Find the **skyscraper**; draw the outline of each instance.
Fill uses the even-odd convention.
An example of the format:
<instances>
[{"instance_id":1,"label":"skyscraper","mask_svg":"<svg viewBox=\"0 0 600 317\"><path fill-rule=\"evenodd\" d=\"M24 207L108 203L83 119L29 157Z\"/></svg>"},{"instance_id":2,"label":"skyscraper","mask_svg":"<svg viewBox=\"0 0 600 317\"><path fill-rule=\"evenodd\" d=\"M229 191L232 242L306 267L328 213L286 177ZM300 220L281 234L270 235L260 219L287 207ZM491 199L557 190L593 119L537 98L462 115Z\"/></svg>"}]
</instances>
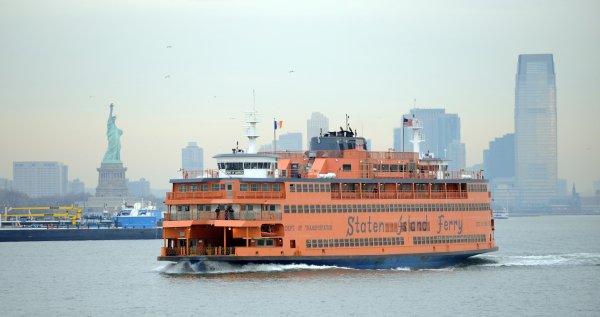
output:
<instances>
[{"instance_id":1,"label":"skyscraper","mask_svg":"<svg viewBox=\"0 0 600 317\"><path fill-rule=\"evenodd\" d=\"M523 209L539 209L547 205L556 194L557 178L557 121L555 76L553 58L552 54L525 54L519 55L516 79L515 98L515 172L519 206Z\"/></svg>"},{"instance_id":2,"label":"skyscraper","mask_svg":"<svg viewBox=\"0 0 600 317\"><path fill-rule=\"evenodd\" d=\"M511 211L515 205L515 196L517 192L515 189L515 157L514 134L507 134L499 138L496 138L489 143L489 148L483 151L483 166L485 173L485 177L489 179L489 189L493 196L492 207L495 209L509 208Z\"/></svg>"},{"instance_id":3,"label":"skyscraper","mask_svg":"<svg viewBox=\"0 0 600 317\"><path fill-rule=\"evenodd\" d=\"M307 150L309 147L311 138L318 136L322 133L327 133L329 130L329 119L322 114L318 112L313 112L310 119L307 120Z\"/></svg>"},{"instance_id":4,"label":"skyscraper","mask_svg":"<svg viewBox=\"0 0 600 317\"><path fill-rule=\"evenodd\" d=\"M31 197L39 197L61 195L66 195L68 188L68 167L60 162L46 161L30 161L28 162L13 162L13 167L14 189L22 192Z\"/></svg>"},{"instance_id":5,"label":"skyscraper","mask_svg":"<svg viewBox=\"0 0 600 317\"><path fill-rule=\"evenodd\" d=\"M490 142L489 143L489 148L483 151L483 160L485 174L489 179L515 177L515 151L514 134L507 134Z\"/></svg>"},{"instance_id":6,"label":"skyscraper","mask_svg":"<svg viewBox=\"0 0 600 317\"><path fill-rule=\"evenodd\" d=\"M278 136L277 147L277 151L302 151L302 133L298 132L289 132L291 133L282 134Z\"/></svg>"},{"instance_id":7,"label":"skyscraper","mask_svg":"<svg viewBox=\"0 0 600 317\"><path fill-rule=\"evenodd\" d=\"M185 170L195 171L199 171L203 170L203 149L199 147L196 142L188 142L188 146L182 149L182 168Z\"/></svg>"},{"instance_id":8,"label":"skyscraper","mask_svg":"<svg viewBox=\"0 0 600 317\"><path fill-rule=\"evenodd\" d=\"M429 152L440 158L444 158L449 160L449 170L457 170L464 169L466 164L466 151L464 143L461 143L460 124L460 119L457 114L452 114L446 113L445 109L428 109L412 108L409 114L405 114L404 117L409 118L415 117L422 122L425 141L421 143L420 148L422 152ZM394 130L394 147L396 151L402 151L402 128L398 128ZM412 142L409 142L412 136L410 129L406 128L404 131L404 151L408 152L413 150Z\"/></svg>"}]
</instances>

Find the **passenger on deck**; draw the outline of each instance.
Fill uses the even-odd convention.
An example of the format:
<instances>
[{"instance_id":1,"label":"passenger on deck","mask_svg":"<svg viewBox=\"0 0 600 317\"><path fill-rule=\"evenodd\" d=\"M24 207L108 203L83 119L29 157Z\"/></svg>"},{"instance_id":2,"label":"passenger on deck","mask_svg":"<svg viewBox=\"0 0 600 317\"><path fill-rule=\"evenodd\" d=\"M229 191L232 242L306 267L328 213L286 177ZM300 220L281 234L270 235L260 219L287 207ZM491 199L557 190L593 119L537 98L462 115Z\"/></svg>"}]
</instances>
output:
<instances>
[{"instance_id":1,"label":"passenger on deck","mask_svg":"<svg viewBox=\"0 0 600 317\"><path fill-rule=\"evenodd\" d=\"M225 216L226 219L233 220L234 218L234 212L231 206L227 206Z\"/></svg>"},{"instance_id":2,"label":"passenger on deck","mask_svg":"<svg viewBox=\"0 0 600 317\"><path fill-rule=\"evenodd\" d=\"M215 210L216 218L218 221L220 213L220 208L218 205L217 208Z\"/></svg>"}]
</instances>

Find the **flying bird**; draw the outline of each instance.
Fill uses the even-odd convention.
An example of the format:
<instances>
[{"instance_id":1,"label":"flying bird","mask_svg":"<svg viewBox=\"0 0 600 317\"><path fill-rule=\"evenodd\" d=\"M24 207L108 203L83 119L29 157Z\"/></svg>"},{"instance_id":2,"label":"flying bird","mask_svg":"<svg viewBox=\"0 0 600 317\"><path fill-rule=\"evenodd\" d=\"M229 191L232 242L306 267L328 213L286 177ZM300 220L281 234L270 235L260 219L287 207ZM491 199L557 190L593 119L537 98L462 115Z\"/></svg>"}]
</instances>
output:
<instances>
[{"instance_id":1,"label":"flying bird","mask_svg":"<svg viewBox=\"0 0 600 317\"><path fill-rule=\"evenodd\" d=\"M172 46L171 45L167 45L166 48L172 48Z\"/></svg>"},{"instance_id":2,"label":"flying bird","mask_svg":"<svg viewBox=\"0 0 600 317\"><path fill-rule=\"evenodd\" d=\"M167 79L171 77L171 75L168 75L164 76L165 79Z\"/></svg>"},{"instance_id":3,"label":"flying bird","mask_svg":"<svg viewBox=\"0 0 600 317\"><path fill-rule=\"evenodd\" d=\"M293 70L291 70L287 73L291 73L289 74L296 72Z\"/></svg>"}]
</instances>

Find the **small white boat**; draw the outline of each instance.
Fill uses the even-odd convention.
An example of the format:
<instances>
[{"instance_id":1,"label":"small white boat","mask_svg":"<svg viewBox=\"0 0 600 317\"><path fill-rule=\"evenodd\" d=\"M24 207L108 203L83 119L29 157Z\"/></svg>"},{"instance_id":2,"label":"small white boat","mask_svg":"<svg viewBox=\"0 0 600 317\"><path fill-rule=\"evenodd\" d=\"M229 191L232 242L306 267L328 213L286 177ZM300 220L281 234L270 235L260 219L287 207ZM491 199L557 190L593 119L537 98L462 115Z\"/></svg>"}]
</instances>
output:
<instances>
[{"instance_id":1,"label":"small white boat","mask_svg":"<svg viewBox=\"0 0 600 317\"><path fill-rule=\"evenodd\" d=\"M507 208L503 208L500 210L494 210L493 213L493 218L496 219L508 219L509 217L509 213Z\"/></svg>"}]
</instances>

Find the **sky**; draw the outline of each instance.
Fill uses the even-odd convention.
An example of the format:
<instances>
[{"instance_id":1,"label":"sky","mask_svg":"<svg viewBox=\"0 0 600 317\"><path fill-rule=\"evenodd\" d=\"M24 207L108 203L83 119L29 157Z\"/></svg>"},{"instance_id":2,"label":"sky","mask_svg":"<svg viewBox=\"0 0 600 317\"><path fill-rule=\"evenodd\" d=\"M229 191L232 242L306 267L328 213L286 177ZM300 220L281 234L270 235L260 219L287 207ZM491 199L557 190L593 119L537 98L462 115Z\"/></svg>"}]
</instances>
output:
<instances>
[{"instance_id":1,"label":"sky","mask_svg":"<svg viewBox=\"0 0 600 317\"><path fill-rule=\"evenodd\" d=\"M257 110L262 114L258 144L272 142L272 118L285 122L280 133L301 132L306 136L306 121L312 112L319 111L329 118L332 129L345 124L345 113L351 117L351 125L373 142L374 151L393 147L393 128L400 126L401 116L415 105L420 108L442 108L461 117L461 135L467 151L467 166L482 162L483 151L493 139L514 131L514 91L518 54L553 53L557 86L559 176L585 194L592 194L592 183L600 178L596 162L600 154L600 60L600 1L258 1L108 0L102 1L0 0L0 178L12 178L12 161L59 161L69 166L69 179L80 178L88 188L97 186L99 166L107 146L106 125L110 103L114 103L118 127L123 130L121 157L130 180L147 179L153 188L169 189L169 179L179 175L182 148L191 140L204 148L206 168L216 167L213 155L230 151L238 140L245 148L243 124L244 112L252 109L254 89Z\"/></svg>"}]
</instances>

